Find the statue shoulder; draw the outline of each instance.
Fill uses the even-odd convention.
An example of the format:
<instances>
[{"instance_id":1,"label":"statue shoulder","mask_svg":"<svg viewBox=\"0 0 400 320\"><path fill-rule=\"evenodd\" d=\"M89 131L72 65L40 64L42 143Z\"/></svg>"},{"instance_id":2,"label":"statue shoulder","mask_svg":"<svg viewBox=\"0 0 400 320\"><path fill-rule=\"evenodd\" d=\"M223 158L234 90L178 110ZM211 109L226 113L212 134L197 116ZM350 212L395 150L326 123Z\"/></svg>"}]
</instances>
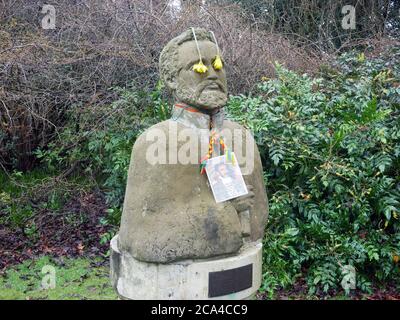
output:
<instances>
[{"instance_id":1,"label":"statue shoulder","mask_svg":"<svg viewBox=\"0 0 400 320\"><path fill-rule=\"evenodd\" d=\"M235 130L241 130L247 133L253 140L254 138L252 132L247 128L240 124L231 120L225 119L224 122L224 129Z\"/></svg>"},{"instance_id":2,"label":"statue shoulder","mask_svg":"<svg viewBox=\"0 0 400 320\"><path fill-rule=\"evenodd\" d=\"M225 119L224 122L224 127L228 128L237 129L247 130L247 128L246 128L242 125L234 121L227 119Z\"/></svg>"},{"instance_id":3,"label":"statue shoulder","mask_svg":"<svg viewBox=\"0 0 400 320\"><path fill-rule=\"evenodd\" d=\"M149 145L150 144L157 138L161 139L164 137L162 136L168 137L168 134L170 126L171 120L166 120L155 124L148 128L142 133L138 136L134 144L134 149Z\"/></svg>"}]
</instances>

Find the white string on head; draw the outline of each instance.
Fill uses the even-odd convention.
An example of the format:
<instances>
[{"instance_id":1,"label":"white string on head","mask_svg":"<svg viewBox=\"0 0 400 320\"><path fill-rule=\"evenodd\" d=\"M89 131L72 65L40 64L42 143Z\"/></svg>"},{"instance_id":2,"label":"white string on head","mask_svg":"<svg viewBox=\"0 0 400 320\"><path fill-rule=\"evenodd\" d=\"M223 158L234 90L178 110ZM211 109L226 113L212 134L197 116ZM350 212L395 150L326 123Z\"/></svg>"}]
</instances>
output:
<instances>
[{"instance_id":1,"label":"white string on head","mask_svg":"<svg viewBox=\"0 0 400 320\"><path fill-rule=\"evenodd\" d=\"M211 34L214 40L215 44L217 48L217 55L220 55L220 51L219 48L215 35L213 31L210 31Z\"/></svg>"},{"instance_id":2,"label":"white string on head","mask_svg":"<svg viewBox=\"0 0 400 320\"><path fill-rule=\"evenodd\" d=\"M199 56L201 62L202 60L202 58L198 43L196 35L193 27L191 27L191 28L193 34L197 49Z\"/></svg>"}]
</instances>

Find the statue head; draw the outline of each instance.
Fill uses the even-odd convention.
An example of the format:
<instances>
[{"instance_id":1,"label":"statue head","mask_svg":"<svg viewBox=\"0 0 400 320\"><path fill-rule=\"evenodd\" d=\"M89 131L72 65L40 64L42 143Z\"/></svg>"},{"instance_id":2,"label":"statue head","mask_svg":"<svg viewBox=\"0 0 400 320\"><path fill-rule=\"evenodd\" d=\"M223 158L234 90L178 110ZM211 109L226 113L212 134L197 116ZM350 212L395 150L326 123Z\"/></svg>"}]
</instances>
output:
<instances>
[{"instance_id":1,"label":"statue head","mask_svg":"<svg viewBox=\"0 0 400 320\"><path fill-rule=\"evenodd\" d=\"M227 100L227 87L225 66L215 68L215 62L216 58L219 54L219 50L212 33L200 28L189 29L173 39L165 46L161 53L159 63L160 75L167 88L171 91L176 102L183 103L205 110L210 110L224 106ZM206 66L201 72L195 71L194 67L200 61Z\"/></svg>"}]
</instances>

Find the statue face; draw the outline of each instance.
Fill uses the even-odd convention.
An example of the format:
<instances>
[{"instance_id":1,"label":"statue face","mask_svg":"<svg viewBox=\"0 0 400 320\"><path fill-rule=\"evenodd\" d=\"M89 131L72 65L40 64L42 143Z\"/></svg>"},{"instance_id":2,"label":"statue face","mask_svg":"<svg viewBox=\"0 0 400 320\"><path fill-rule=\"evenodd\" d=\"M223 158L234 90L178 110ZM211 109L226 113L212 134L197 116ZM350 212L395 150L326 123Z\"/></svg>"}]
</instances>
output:
<instances>
[{"instance_id":1,"label":"statue face","mask_svg":"<svg viewBox=\"0 0 400 320\"><path fill-rule=\"evenodd\" d=\"M212 109L224 106L227 100L227 88L226 75L224 67L220 70L214 70L212 63L217 54L217 49L214 43L206 40L198 41L202 57L202 61L208 68L207 72L201 74L193 71L193 65L199 62L199 57L195 42L193 41L184 42L179 48L178 54L180 66L180 70L174 84L174 95L177 102L182 102L203 109L212 110Z\"/></svg>"}]
</instances>

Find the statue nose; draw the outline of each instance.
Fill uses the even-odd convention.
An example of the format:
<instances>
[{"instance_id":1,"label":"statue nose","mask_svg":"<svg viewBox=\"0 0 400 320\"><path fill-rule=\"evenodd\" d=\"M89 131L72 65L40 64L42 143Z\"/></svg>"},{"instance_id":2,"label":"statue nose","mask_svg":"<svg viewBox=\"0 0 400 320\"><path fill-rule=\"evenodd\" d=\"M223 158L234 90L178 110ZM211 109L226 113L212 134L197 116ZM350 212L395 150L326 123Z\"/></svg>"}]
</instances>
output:
<instances>
[{"instance_id":1,"label":"statue nose","mask_svg":"<svg viewBox=\"0 0 400 320\"><path fill-rule=\"evenodd\" d=\"M213 67L211 66L209 69L208 75L207 79L210 80L217 80L218 78L218 77Z\"/></svg>"}]
</instances>

